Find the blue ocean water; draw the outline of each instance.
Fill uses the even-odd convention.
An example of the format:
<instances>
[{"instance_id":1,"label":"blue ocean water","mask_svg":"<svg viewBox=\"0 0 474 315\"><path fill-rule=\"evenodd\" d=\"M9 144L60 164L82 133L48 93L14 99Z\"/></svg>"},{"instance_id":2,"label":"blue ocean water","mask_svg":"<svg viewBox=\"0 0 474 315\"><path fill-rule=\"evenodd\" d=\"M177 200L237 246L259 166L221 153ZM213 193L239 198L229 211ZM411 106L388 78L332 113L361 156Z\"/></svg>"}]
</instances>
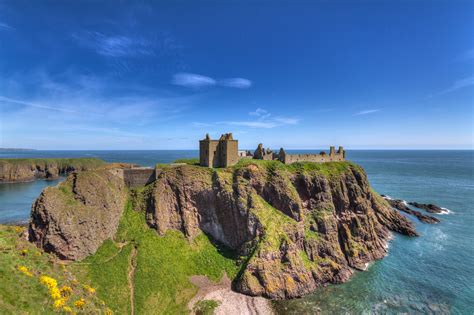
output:
<instances>
[{"instance_id":1,"label":"blue ocean water","mask_svg":"<svg viewBox=\"0 0 474 315\"><path fill-rule=\"evenodd\" d=\"M429 202L434 203L450 210L450 214L438 215L442 223L435 225L423 224L412 217L421 236L415 239L395 234L390 246L389 255L382 260L373 263L366 272L357 272L351 280L345 284L329 286L301 299L275 303L278 312L290 314L313 314L319 312L325 314L474 314L474 151L362 151L347 151L348 158L364 167L375 191L408 201ZM197 157L197 151L30 151L26 152L1 152L0 157L98 157L110 162L127 162L150 166L158 162L163 163L171 162L178 158ZM37 181L32 183L12 184L0 184L0 222L27 220L32 202L46 185L53 185L58 182Z\"/></svg>"}]
</instances>

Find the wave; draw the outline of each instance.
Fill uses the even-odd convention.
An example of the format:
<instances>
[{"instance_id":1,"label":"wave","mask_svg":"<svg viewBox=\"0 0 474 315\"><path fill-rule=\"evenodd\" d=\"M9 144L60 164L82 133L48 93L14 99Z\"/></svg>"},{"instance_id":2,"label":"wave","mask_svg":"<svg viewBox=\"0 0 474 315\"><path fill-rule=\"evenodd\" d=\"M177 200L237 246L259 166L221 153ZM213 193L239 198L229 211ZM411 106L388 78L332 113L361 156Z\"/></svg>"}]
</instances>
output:
<instances>
[{"instance_id":1,"label":"wave","mask_svg":"<svg viewBox=\"0 0 474 315\"><path fill-rule=\"evenodd\" d=\"M438 214L442 215L450 214L454 213L454 212L447 208L441 207L442 210L443 211Z\"/></svg>"}]
</instances>

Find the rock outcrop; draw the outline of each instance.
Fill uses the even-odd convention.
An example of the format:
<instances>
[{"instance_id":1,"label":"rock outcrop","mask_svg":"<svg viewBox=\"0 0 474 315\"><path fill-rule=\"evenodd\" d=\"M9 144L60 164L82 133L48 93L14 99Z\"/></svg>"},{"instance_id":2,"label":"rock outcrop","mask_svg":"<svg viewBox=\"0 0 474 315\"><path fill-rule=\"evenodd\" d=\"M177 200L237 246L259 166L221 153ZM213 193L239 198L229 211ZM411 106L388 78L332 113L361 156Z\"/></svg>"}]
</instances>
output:
<instances>
[{"instance_id":1,"label":"rock outcrop","mask_svg":"<svg viewBox=\"0 0 474 315\"><path fill-rule=\"evenodd\" d=\"M66 175L74 171L81 171L94 169L105 164L105 162L99 159L91 158L49 158L45 159L40 158L36 159L0 159L0 182L22 182L31 181L37 179L54 179L62 175Z\"/></svg>"},{"instance_id":2,"label":"rock outcrop","mask_svg":"<svg viewBox=\"0 0 474 315\"><path fill-rule=\"evenodd\" d=\"M405 201L398 199L394 199L386 198L388 197L382 195L392 207L399 210L412 215L416 217L421 221L425 223L431 224L435 224L440 222L441 221L437 218L429 215L422 214L421 212L414 210L410 209L407 205Z\"/></svg>"},{"instance_id":3,"label":"rock outcrop","mask_svg":"<svg viewBox=\"0 0 474 315\"><path fill-rule=\"evenodd\" d=\"M205 168L186 166L166 169L162 171L154 185L149 187L144 197L148 224L162 234L171 229L178 229L190 238L203 231L245 257L240 275L234 281L234 289L250 295L261 295L275 299L292 298L302 296L327 283L338 283L346 281L352 273L352 268L365 269L367 262L384 257L390 230L413 236L417 235L411 222L394 210L379 196L371 190L365 174L361 168L349 163L310 164L315 170L308 170L285 166L278 162L264 163L251 162L248 166L231 169L212 170Z\"/></svg>"},{"instance_id":4,"label":"rock outcrop","mask_svg":"<svg viewBox=\"0 0 474 315\"><path fill-rule=\"evenodd\" d=\"M432 204L426 204L415 202L409 202L408 204L420 209L422 209L430 213L437 213L437 214L445 212L446 211L442 208L436 205Z\"/></svg>"},{"instance_id":5,"label":"rock outcrop","mask_svg":"<svg viewBox=\"0 0 474 315\"><path fill-rule=\"evenodd\" d=\"M249 295L280 299L300 297L313 291L318 287L331 283L340 283L349 279L354 269L364 270L369 262L385 257L391 230L410 236L417 235L412 223L389 205L386 201L371 189L364 171L358 166L348 162L283 164L277 161L263 161L247 160L232 168L214 169L188 165L164 167L157 170L157 181L131 194L135 210L143 212L147 224L161 235L170 230L178 230L191 239L203 232L238 253L241 270L233 282L233 289ZM62 202L58 196L63 186L46 189L33 207L31 229L31 237L38 245L63 257L77 259L93 252L101 241L113 235L124 199L124 194L120 184L106 173L98 173L99 181L90 181L86 194L76 188L81 177L92 176L96 171L81 173L68 178L74 203ZM93 188L98 185L100 193ZM82 214L81 209L89 209Z\"/></svg>"},{"instance_id":6,"label":"rock outcrop","mask_svg":"<svg viewBox=\"0 0 474 315\"><path fill-rule=\"evenodd\" d=\"M48 252L52 252L64 259L76 260L81 259L95 252L103 241L115 235L127 196L127 192L122 179L114 175L109 170L104 170L87 171L71 174L66 181L55 187L47 187L33 204L29 228L29 240Z\"/></svg>"}]
</instances>

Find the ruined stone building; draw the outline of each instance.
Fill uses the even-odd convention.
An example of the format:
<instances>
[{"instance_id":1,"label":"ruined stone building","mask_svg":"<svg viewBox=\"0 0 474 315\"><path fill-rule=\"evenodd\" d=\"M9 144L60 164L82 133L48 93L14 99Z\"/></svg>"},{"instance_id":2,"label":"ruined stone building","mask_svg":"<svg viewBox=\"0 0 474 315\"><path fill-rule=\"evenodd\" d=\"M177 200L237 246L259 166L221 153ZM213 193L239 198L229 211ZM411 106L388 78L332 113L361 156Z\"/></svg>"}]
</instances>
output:
<instances>
[{"instance_id":1,"label":"ruined stone building","mask_svg":"<svg viewBox=\"0 0 474 315\"><path fill-rule=\"evenodd\" d=\"M311 162L320 163L338 161L344 161L346 156L342 146L340 146L336 152L334 145L330 147L329 154L323 151L318 154L288 154L282 147L278 153L276 153L269 149L265 149L261 143L253 153L246 151L238 151L238 141L233 139L232 133L223 134L218 140L211 140L207 133L205 139L200 140L200 165L210 167L226 167L234 165L242 158L250 158L264 160L278 160L285 164L290 164L296 162Z\"/></svg>"},{"instance_id":2,"label":"ruined stone building","mask_svg":"<svg viewBox=\"0 0 474 315\"><path fill-rule=\"evenodd\" d=\"M238 145L238 141L233 139L232 133L223 134L218 140L211 140L207 133L205 139L200 140L200 165L210 167L226 167L234 165L238 162L239 158Z\"/></svg>"}]
</instances>

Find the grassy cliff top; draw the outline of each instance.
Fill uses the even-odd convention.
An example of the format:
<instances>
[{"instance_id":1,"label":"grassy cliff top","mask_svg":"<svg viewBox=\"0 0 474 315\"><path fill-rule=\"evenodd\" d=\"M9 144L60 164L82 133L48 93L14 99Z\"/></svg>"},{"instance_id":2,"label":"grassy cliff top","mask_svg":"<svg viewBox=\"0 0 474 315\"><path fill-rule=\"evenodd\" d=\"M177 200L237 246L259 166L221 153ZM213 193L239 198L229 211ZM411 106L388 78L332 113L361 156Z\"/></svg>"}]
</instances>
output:
<instances>
[{"instance_id":1,"label":"grassy cliff top","mask_svg":"<svg viewBox=\"0 0 474 315\"><path fill-rule=\"evenodd\" d=\"M248 167L252 165L256 166L260 170L272 172L286 172L298 174L318 174L329 176L340 175L354 168L360 171L363 171L360 166L350 161L317 163L313 162L297 162L290 164L285 164L279 161L275 160L241 159L236 165L226 168L214 168L213 170L220 172L222 171L227 172L230 170L234 172ZM186 164L195 167L200 167L198 158L193 158L189 159L178 159L172 163ZM165 168L171 166L173 164L156 164L157 168Z\"/></svg>"},{"instance_id":2,"label":"grassy cliff top","mask_svg":"<svg viewBox=\"0 0 474 315\"><path fill-rule=\"evenodd\" d=\"M101 166L106 164L103 160L96 158L1 158L0 163L3 163L15 165L46 165L69 166L79 166L91 168Z\"/></svg>"}]
</instances>

